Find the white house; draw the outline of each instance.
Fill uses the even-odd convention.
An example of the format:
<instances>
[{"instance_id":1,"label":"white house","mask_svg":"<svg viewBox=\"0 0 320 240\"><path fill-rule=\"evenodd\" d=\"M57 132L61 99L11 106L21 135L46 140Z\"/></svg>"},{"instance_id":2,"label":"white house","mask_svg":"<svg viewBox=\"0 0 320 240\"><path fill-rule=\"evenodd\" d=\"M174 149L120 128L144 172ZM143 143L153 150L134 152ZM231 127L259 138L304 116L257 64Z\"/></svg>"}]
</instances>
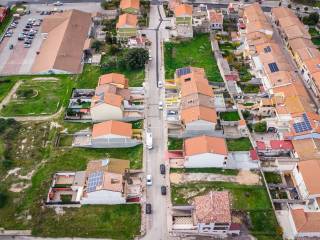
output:
<instances>
[{"instance_id":1,"label":"white house","mask_svg":"<svg viewBox=\"0 0 320 240\"><path fill-rule=\"evenodd\" d=\"M309 237L313 239L319 239L320 237L320 213L319 211L313 212L305 211L303 208L299 207L291 207L289 210L289 221L291 228L291 230L295 238L300 238Z\"/></svg>"},{"instance_id":2,"label":"white house","mask_svg":"<svg viewBox=\"0 0 320 240\"><path fill-rule=\"evenodd\" d=\"M176 32L178 37L188 38L192 38L193 37L193 33L192 20L193 9L192 5L184 4L180 4L175 7L174 12L174 17L173 19L175 27Z\"/></svg>"},{"instance_id":3,"label":"white house","mask_svg":"<svg viewBox=\"0 0 320 240\"><path fill-rule=\"evenodd\" d=\"M94 122L100 122L110 120L121 120L123 117L123 97L119 95L110 93L103 92L94 96L92 99L91 106L90 110L93 123Z\"/></svg>"},{"instance_id":4,"label":"white house","mask_svg":"<svg viewBox=\"0 0 320 240\"><path fill-rule=\"evenodd\" d=\"M126 198L125 191L126 183L123 177L125 171L129 169L130 163L128 160L121 160L105 159L107 160L91 161L87 164L86 174L87 178L86 179L83 197L81 200L81 204L121 204L126 203Z\"/></svg>"},{"instance_id":5,"label":"white house","mask_svg":"<svg viewBox=\"0 0 320 240\"><path fill-rule=\"evenodd\" d=\"M195 106L190 108L182 109L181 112L181 119L182 123L184 126L186 131L213 131L215 128L217 121L217 117L215 109L206 107L204 106Z\"/></svg>"},{"instance_id":6,"label":"white house","mask_svg":"<svg viewBox=\"0 0 320 240\"><path fill-rule=\"evenodd\" d=\"M198 168L215 167L220 168L225 167L227 163L228 153L227 146L224 138L215 137L209 136L199 136L197 137L189 138L184 141L184 167L189 168Z\"/></svg>"},{"instance_id":7,"label":"white house","mask_svg":"<svg viewBox=\"0 0 320 240\"><path fill-rule=\"evenodd\" d=\"M210 24L210 29L213 30L223 30L223 14L214 10L209 10L208 13Z\"/></svg>"},{"instance_id":8,"label":"white house","mask_svg":"<svg viewBox=\"0 0 320 240\"><path fill-rule=\"evenodd\" d=\"M306 202L307 207L311 210L315 210L320 211L320 184L319 186L320 178L320 164L319 160L307 160L305 161L300 161L293 170L292 175L296 186L301 196Z\"/></svg>"}]
</instances>

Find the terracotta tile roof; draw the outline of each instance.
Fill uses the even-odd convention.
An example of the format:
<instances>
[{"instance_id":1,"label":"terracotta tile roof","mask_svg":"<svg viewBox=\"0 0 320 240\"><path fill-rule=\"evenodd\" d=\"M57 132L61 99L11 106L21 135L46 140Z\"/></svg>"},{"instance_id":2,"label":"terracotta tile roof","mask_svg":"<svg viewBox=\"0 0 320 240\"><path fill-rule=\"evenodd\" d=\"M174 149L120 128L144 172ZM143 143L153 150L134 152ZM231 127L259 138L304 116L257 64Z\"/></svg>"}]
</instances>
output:
<instances>
[{"instance_id":1,"label":"terracotta tile roof","mask_svg":"<svg viewBox=\"0 0 320 240\"><path fill-rule=\"evenodd\" d=\"M295 16L290 16L286 17L283 17L279 19L279 24L280 28L284 29L291 26L296 25L301 25L301 23L299 19Z\"/></svg>"},{"instance_id":2,"label":"terracotta tile roof","mask_svg":"<svg viewBox=\"0 0 320 240\"><path fill-rule=\"evenodd\" d=\"M140 2L139 0L121 0L120 4L120 8L123 10L130 8L132 8L136 10L139 10Z\"/></svg>"},{"instance_id":3,"label":"terracotta tile roof","mask_svg":"<svg viewBox=\"0 0 320 240\"><path fill-rule=\"evenodd\" d=\"M318 58L320 57L320 53L316 47L307 47L305 48L301 48L296 50L296 52L301 60L304 61L310 60L310 59L314 58Z\"/></svg>"},{"instance_id":4,"label":"terracotta tile roof","mask_svg":"<svg viewBox=\"0 0 320 240\"><path fill-rule=\"evenodd\" d=\"M207 223L205 224L214 223L231 223L230 202L229 195L228 191L220 191L222 192L215 191L211 191L205 195L195 197L193 203L195 209L194 211L196 223Z\"/></svg>"},{"instance_id":5,"label":"terracotta tile roof","mask_svg":"<svg viewBox=\"0 0 320 240\"><path fill-rule=\"evenodd\" d=\"M209 12L208 10L209 18L210 22L214 23L218 23L222 24L223 22L223 14L220 12L218 12L214 10L210 10Z\"/></svg>"},{"instance_id":6,"label":"terracotta tile roof","mask_svg":"<svg viewBox=\"0 0 320 240\"><path fill-rule=\"evenodd\" d=\"M293 150L293 145L291 141L285 140L270 140L270 145L271 149L276 150L281 150L279 149L288 150Z\"/></svg>"},{"instance_id":7,"label":"terracotta tile roof","mask_svg":"<svg viewBox=\"0 0 320 240\"><path fill-rule=\"evenodd\" d=\"M263 22L267 22L267 19L265 15L262 10L260 5L256 3L248 5L244 8L244 12L243 14L244 16L250 23L258 21Z\"/></svg>"},{"instance_id":8,"label":"terracotta tile roof","mask_svg":"<svg viewBox=\"0 0 320 240\"><path fill-rule=\"evenodd\" d=\"M320 160L320 139L317 139L310 138L306 139L292 140L295 152L297 153L300 160L300 161L307 160L312 160L312 159L316 160Z\"/></svg>"},{"instance_id":9,"label":"terracotta tile roof","mask_svg":"<svg viewBox=\"0 0 320 240\"><path fill-rule=\"evenodd\" d=\"M194 107L189 108L185 109L182 109L181 114L181 120L186 124L187 124L194 121L201 120L207 121L209 122L216 123L217 121L217 115L215 109L201 106L196 106Z\"/></svg>"},{"instance_id":10,"label":"terracotta tile roof","mask_svg":"<svg viewBox=\"0 0 320 240\"><path fill-rule=\"evenodd\" d=\"M296 38L302 38L311 39L311 37L307 30L303 27L305 26L297 25L293 25L284 29L286 35L288 39L288 40Z\"/></svg>"},{"instance_id":11,"label":"terracotta tile roof","mask_svg":"<svg viewBox=\"0 0 320 240\"><path fill-rule=\"evenodd\" d=\"M105 74L99 77L99 81L98 86L100 85L109 84L115 84L116 86L120 86L124 88L128 88L128 80L123 74L115 73L108 73L110 74Z\"/></svg>"},{"instance_id":12,"label":"terracotta tile roof","mask_svg":"<svg viewBox=\"0 0 320 240\"><path fill-rule=\"evenodd\" d=\"M42 43L39 52L41 52L37 55L32 67L32 73L45 72L52 70L60 70L72 73L79 73L82 69L81 61L83 53L83 49L85 42L88 37L88 34L91 23L91 14L76 10L69 10L62 13L58 13L45 17L41 29L42 33L47 33L47 37Z\"/></svg>"},{"instance_id":13,"label":"terracotta tile roof","mask_svg":"<svg viewBox=\"0 0 320 240\"><path fill-rule=\"evenodd\" d=\"M135 28L137 27L138 19L136 15L130 14L125 13L125 14L120 15L118 21L116 25L116 28Z\"/></svg>"},{"instance_id":14,"label":"terracotta tile roof","mask_svg":"<svg viewBox=\"0 0 320 240\"><path fill-rule=\"evenodd\" d=\"M188 81L183 81L181 84L181 96L183 97L196 93L205 95L211 97L213 97L213 92L212 88L208 83L207 81L199 81L192 80Z\"/></svg>"},{"instance_id":15,"label":"terracotta tile roof","mask_svg":"<svg viewBox=\"0 0 320 240\"><path fill-rule=\"evenodd\" d=\"M184 109L197 106L201 106L214 109L215 108L214 97L211 97L206 95L195 93L193 94L191 94L182 98L181 97L180 105L180 109Z\"/></svg>"},{"instance_id":16,"label":"terracotta tile roof","mask_svg":"<svg viewBox=\"0 0 320 240\"><path fill-rule=\"evenodd\" d=\"M317 58L313 58L306 61L304 63L310 74L312 74L316 72L320 72L320 57L315 57Z\"/></svg>"},{"instance_id":17,"label":"terracotta tile roof","mask_svg":"<svg viewBox=\"0 0 320 240\"><path fill-rule=\"evenodd\" d=\"M291 209L292 216L297 230L300 233L305 232L307 233L320 232L320 212L304 212L304 210L302 209Z\"/></svg>"},{"instance_id":18,"label":"terracotta tile roof","mask_svg":"<svg viewBox=\"0 0 320 240\"><path fill-rule=\"evenodd\" d=\"M99 123L93 125L92 136L93 138L102 137L100 136L110 135L110 134L123 136L131 138L132 136L132 127L130 123L128 123L117 121L109 120L111 121L107 121Z\"/></svg>"},{"instance_id":19,"label":"terracotta tile roof","mask_svg":"<svg viewBox=\"0 0 320 240\"><path fill-rule=\"evenodd\" d=\"M123 97L119 95L113 94L106 94L104 98L104 102L107 104L108 104L119 107L122 105Z\"/></svg>"},{"instance_id":20,"label":"terracotta tile roof","mask_svg":"<svg viewBox=\"0 0 320 240\"><path fill-rule=\"evenodd\" d=\"M198 154L207 153L214 153L223 155L227 156L228 152L226 142L224 138L208 136L197 136L199 137L195 137L189 138L184 140L184 150L185 156L190 156Z\"/></svg>"},{"instance_id":21,"label":"terracotta tile roof","mask_svg":"<svg viewBox=\"0 0 320 240\"><path fill-rule=\"evenodd\" d=\"M177 5L174 10L175 17L186 16L192 16L192 13L193 9L192 5L184 4L179 4L181 5Z\"/></svg>"},{"instance_id":22,"label":"terracotta tile roof","mask_svg":"<svg viewBox=\"0 0 320 240\"><path fill-rule=\"evenodd\" d=\"M102 189L117 192L123 192L123 175L121 174L113 173L109 172L105 172L104 174L103 181Z\"/></svg>"},{"instance_id":23,"label":"terracotta tile roof","mask_svg":"<svg viewBox=\"0 0 320 240\"><path fill-rule=\"evenodd\" d=\"M272 8L271 12L273 16L276 20L280 20L278 19L283 18L291 16L291 17L296 15L289 9L284 7L274 7L276 8Z\"/></svg>"},{"instance_id":24,"label":"terracotta tile roof","mask_svg":"<svg viewBox=\"0 0 320 240\"><path fill-rule=\"evenodd\" d=\"M319 194L320 194L320 183L319 185L320 179L320 174L319 176L320 170L320 161L318 160L305 160L307 161L302 161L298 163L299 171L300 172L302 176L307 189L310 195Z\"/></svg>"},{"instance_id":25,"label":"terracotta tile roof","mask_svg":"<svg viewBox=\"0 0 320 240\"><path fill-rule=\"evenodd\" d=\"M293 51L297 51L299 49L309 47L314 47L314 46L311 40L309 39L301 38L297 38L295 39L289 40L288 43L290 47Z\"/></svg>"}]
</instances>

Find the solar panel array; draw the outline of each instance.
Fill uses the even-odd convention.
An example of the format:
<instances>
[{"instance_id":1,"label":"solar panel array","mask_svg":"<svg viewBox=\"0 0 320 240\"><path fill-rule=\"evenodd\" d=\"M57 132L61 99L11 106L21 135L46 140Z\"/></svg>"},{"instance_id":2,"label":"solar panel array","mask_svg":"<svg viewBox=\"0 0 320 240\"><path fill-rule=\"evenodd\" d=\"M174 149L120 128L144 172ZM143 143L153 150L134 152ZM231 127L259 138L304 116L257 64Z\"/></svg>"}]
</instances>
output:
<instances>
[{"instance_id":1,"label":"solar panel array","mask_svg":"<svg viewBox=\"0 0 320 240\"><path fill-rule=\"evenodd\" d=\"M185 67L183 68L177 69L176 72L177 77L179 77L183 75L191 73L191 71L190 67Z\"/></svg>"},{"instance_id":2,"label":"solar panel array","mask_svg":"<svg viewBox=\"0 0 320 240\"><path fill-rule=\"evenodd\" d=\"M312 130L312 128L309 120L306 114L305 113L301 116L303 117L303 122L294 123L293 126L296 133L299 133Z\"/></svg>"},{"instance_id":3,"label":"solar panel array","mask_svg":"<svg viewBox=\"0 0 320 240\"><path fill-rule=\"evenodd\" d=\"M87 188L87 192L91 192L95 191L97 186L102 184L103 178L103 173L102 171L98 171L96 172L90 173L88 179Z\"/></svg>"},{"instance_id":4,"label":"solar panel array","mask_svg":"<svg viewBox=\"0 0 320 240\"><path fill-rule=\"evenodd\" d=\"M264 48L264 52L267 53L271 52L271 47L270 46L266 46L268 47Z\"/></svg>"},{"instance_id":5,"label":"solar panel array","mask_svg":"<svg viewBox=\"0 0 320 240\"><path fill-rule=\"evenodd\" d=\"M269 63L268 65L270 69L271 72L273 73L279 71L279 69L276 63L274 61L273 63Z\"/></svg>"}]
</instances>

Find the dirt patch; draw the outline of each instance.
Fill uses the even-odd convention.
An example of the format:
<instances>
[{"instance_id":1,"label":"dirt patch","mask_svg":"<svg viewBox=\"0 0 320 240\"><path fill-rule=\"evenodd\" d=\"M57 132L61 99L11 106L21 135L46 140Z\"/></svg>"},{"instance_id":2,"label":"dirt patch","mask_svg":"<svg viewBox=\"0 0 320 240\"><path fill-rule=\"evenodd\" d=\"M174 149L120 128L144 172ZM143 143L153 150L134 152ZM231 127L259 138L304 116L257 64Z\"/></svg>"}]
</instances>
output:
<instances>
[{"instance_id":1,"label":"dirt patch","mask_svg":"<svg viewBox=\"0 0 320 240\"><path fill-rule=\"evenodd\" d=\"M34 78L31 80L40 81L48 81L46 80L53 81L57 81L60 79L53 77L36 77L38 78Z\"/></svg>"},{"instance_id":2,"label":"dirt patch","mask_svg":"<svg viewBox=\"0 0 320 240\"><path fill-rule=\"evenodd\" d=\"M190 182L202 182L200 181L208 182L217 181L228 182L232 182L247 185L256 185L261 184L260 176L257 174L253 172L249 171L241 170L237 176L207 173L170 173L170 182L174 184L180 184Z\"/></svg>"},{"instance_id":3,"label":"dirt patch","mask_svg":"<svg viewBox=\"0 0 320 240\"><path fill-rule=\"evenodd\" d=\"M249 171L245 170L241 170L237 176L236 175L236 180L239 184L250 185L261 185L261 179L259 174Z\"/></svg>"},{"instance_id":4,"label":"dirt patch","mask_svg":"<svg viewBox=\"0 0 320 240\"><path fill-rule=\"evenodd\" d=\"M17 193L21 192L31 186L30 182L29 184L25 184L24 182L21 182L19 183L12 184L9 190L9 191Z\"/></svg>"}]
</instances>

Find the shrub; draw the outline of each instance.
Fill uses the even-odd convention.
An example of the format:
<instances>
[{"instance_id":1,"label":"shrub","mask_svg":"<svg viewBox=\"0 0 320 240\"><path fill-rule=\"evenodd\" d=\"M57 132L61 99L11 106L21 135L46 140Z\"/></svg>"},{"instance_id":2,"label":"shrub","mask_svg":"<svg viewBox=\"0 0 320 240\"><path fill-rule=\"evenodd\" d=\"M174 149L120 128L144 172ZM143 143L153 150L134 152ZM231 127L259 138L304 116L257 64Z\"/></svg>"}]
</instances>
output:
<instances>
[{"instance_id":1,"label":"shrub","mask_svg":"<svg viewBox=\"0 0 320 240\"><path fill-rule=\"evenodd\" d=\"M254 123L254 128L253 128L255 132L259 132L261 133L266 132L267 128L267 125L265 121L261 121L263 122L259 122L255 124Z\"/></svg>"},{"instance_id":2,"label":"shrub","mask_svg":"<svg viewBox=\"0 0 320 240\"><path fill-rule=\"evenodd\" d=\"M68 194L64 194L66 195L61 195L60 197L62 202L65 203L70 203L72 199L72 195Z\"/></svg>"}]
</instances>

